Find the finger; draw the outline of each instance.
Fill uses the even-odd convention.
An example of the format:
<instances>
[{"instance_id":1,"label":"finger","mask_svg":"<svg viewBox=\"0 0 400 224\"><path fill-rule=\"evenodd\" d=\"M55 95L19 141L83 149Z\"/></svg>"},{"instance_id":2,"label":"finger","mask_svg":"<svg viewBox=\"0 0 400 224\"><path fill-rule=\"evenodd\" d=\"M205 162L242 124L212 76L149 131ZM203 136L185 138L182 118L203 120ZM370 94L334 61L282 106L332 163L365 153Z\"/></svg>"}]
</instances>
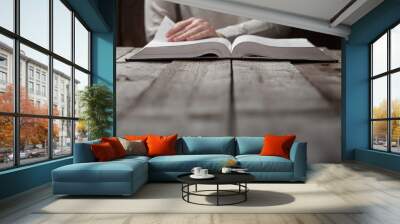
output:
<instances>
[{"instance_id":1,"label":"finger","mask_svg":"<svg viewBox=\"0 0 400 224\"><path fill-rule=\"evenodd\" d=\"M168 41L172 41L177 37L183 34L191 29L192 29L199 25L198 23L192 23L188 25L183 29L168 37L167 36Z\"/></svg>"},{"instance_id":2,"label":"finger","mask_svg":"<svg viewBox=\"0 0 400 224\"><path fill-rule=\"evenodd\" d=\"M168 37L183 29L188 25L191 24L194 18L191 18L184 20L177 23L166 33L166 37Z\"/></svg>"},{"instance_id":3,"label":"finger","mask_svg":"<svg viewBox=\"0 0 400 224\"><path fill-rule=\"evenodd\" d=\"M187 37L186 40L190 41L194 40L198 40L207 38L212 36L213 33L209 30L205 30L203 31L198 33Z\"/></svg>"},{"instance_id":4,"label":"finger","mask_svg":"<svg viewBox=\"0 0 400 224\"><path fill-rule=\"evenodd\" d=\"M173 39L173 41L182 41L186 40L187 37L197 34L204 31L208 30L207 26L198 26L196 27L195 27L191 29L179 36Z\"/></svg>"}]
</instances>

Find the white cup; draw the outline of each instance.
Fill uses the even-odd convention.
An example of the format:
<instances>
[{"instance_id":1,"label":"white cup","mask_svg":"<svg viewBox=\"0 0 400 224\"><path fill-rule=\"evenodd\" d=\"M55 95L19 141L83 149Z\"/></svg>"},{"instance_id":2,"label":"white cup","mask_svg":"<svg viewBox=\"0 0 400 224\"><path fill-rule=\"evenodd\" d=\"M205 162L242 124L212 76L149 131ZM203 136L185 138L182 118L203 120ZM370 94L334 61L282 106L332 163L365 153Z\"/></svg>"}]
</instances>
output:
<instances>
[{"instance_id":1,"label":"white cup","mask_svg":"<svg viewBox=\"0 0 400 224\"><path fill-rule=\"evenodd\" d=\"M225 174L225 173L229 173L233 170L231 168L227 167L222 167L222 168L221 172Z\"/></svg>"},{"instance_id":2,"label":"white cup","mask_svg":"<svg viewBox=\"0 0 400 224\"><path fill-rule=\"evenodd\" d=\"M201 169L200 172L200 176L207 176L208 174L208 169Z\"/></svg>"},{"instance_id":3,"label":"white cup","mask_svg":"<svg viewBox=\"0 0 400 224\"><path fill-rule=\"evenodd\" d=\"M200 173L202 169L202 167L194 167L195 168L192 168L191 172L195 175L197 175L198 176L202 174Z\"/></svg>"}]
</instances>

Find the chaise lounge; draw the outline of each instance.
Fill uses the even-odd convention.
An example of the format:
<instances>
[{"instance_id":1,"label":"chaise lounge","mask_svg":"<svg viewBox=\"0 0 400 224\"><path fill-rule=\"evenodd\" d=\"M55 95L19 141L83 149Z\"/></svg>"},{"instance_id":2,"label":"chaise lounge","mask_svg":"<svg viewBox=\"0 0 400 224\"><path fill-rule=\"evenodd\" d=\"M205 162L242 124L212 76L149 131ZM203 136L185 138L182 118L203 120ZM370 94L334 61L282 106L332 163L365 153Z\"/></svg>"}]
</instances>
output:
<instances>
[{"instance_id":1,"label":"chaise lounge","mask_svg":"<svg viewBox=\"0 0 400 224\"><path fill-rule=\"evenodd\" d=\"M74 153L73 164L57 168L52 172L53 182L53 194L80 195L132 195L143 185L148 182L176 181L178 175L190 172L192 168L198 166L206 168L213 172L217 172L230 160L236 160L241 168L246 168L255 177L257 182L302 182L306 180L307 158L306 154L307 144L302 142L294 142L290 151L290 159L274 156L259 156L260 151L263 146L263 137L183 137L178 139L176 145L177 155L159 156L151 158L146 156L128 156L121 159L104 162L97 162L91 150L91 144L99 143L99 141L94 141L76 144Z\"/></svg>"}]
</instances>

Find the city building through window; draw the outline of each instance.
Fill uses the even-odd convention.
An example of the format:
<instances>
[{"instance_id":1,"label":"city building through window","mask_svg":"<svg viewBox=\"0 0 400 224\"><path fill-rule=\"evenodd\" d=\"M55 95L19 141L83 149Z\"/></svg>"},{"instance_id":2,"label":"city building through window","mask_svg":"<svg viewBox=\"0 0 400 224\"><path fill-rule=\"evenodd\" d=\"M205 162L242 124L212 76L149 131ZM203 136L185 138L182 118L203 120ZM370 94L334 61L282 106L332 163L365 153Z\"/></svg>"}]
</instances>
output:
<instances>
[{"instance_id":1,"label":"city building through window","mask_svg":"<svg viewBox=\"0 0 400 224\"><path fill-rule=\"evenodd\" d=\"M72 155L74 142L86 140L86 129L79 121L79 111L72 105L79 105L80 92L90 84L90 31L78 16L64 0L17 0L5 0L0 4L3 11L8 10L8 17L0 22L0 122L3 126L0 130L0 170L8 169L20 166ZM18 24L13 23L20 20ZM75 127L79 124L79 128Z\"/></svg>"}]
</instances>

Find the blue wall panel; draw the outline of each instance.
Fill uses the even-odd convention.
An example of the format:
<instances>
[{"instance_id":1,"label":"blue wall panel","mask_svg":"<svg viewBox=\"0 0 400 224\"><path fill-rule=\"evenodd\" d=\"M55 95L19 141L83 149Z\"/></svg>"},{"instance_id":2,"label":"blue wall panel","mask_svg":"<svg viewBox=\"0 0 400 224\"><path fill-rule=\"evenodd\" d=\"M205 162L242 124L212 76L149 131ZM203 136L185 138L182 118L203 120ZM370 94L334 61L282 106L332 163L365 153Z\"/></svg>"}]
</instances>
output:
<instances>
[{"instance_id":1,"label":"blue wall panel","mask_svg":"<svg viewBox=\"0 0 400 224\"><path fill-rule=\"evenodd\" d=\"M51 181L51 171L56 168L62 166L67 165L72 163L72 159L70 156L69 158L59 159L61 160L48 161L43 163L22 167L16 169L4 171L0 172L0 187L1 185L0 194L0 199L22 192L38 186L42 185Z\"/></svg>"}]
</instances>

